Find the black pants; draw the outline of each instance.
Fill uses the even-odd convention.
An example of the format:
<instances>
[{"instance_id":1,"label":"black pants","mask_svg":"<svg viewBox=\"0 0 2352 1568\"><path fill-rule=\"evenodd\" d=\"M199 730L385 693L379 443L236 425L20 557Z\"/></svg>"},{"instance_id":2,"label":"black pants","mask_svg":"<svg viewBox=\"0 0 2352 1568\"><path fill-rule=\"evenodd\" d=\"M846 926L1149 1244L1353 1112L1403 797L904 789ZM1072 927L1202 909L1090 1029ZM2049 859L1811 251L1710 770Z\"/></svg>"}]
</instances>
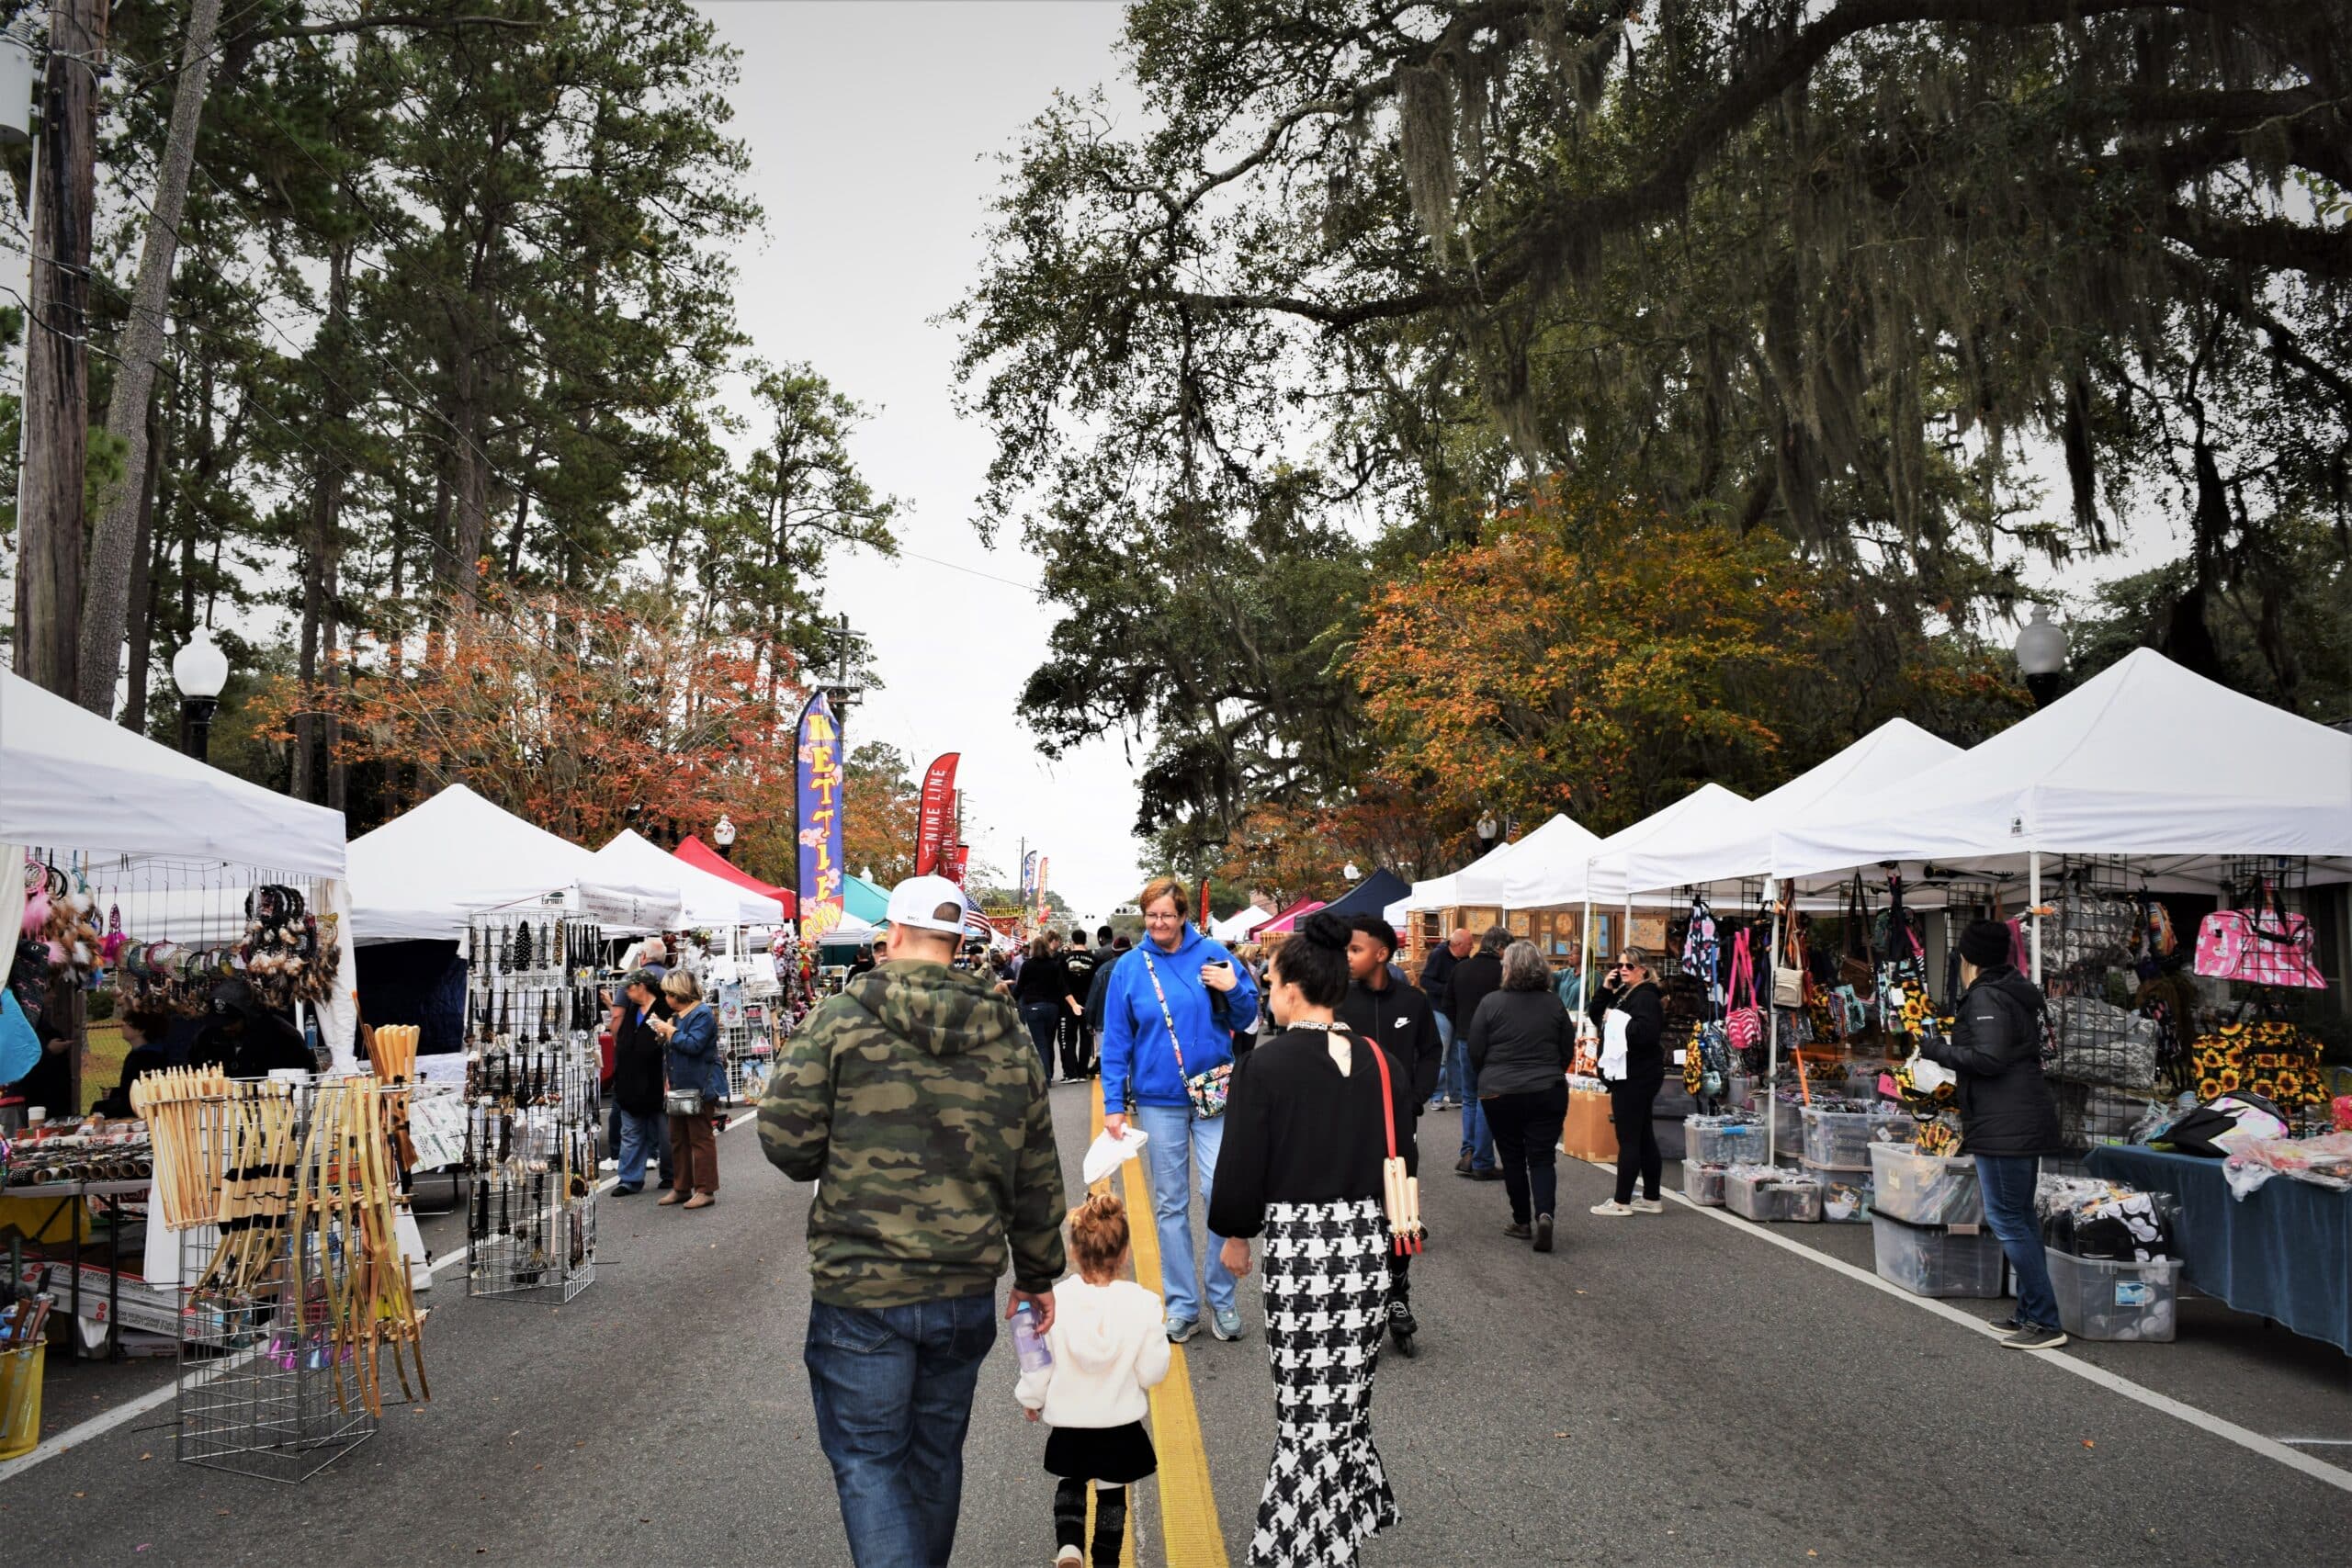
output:
<instances>
[{"instance_id":1,"label":"black pants","mask_svg":"<svg viewBox=\"0 0 2352 1568\"><path fill-rule=\"evenodd\" d=\"M1100 1485L1095 1492L1096 1515L1091 1557L1092 1564L1114 1568L1120 1559L1125 1519L1125 1488ZM1085 1545L1087 1481L1066 1477L1057 1483L1055 1501L1057 1545L1065 1548Z\"/></svg>"},{"instance_id":2,"label":"black pants","mask_svg":"<svg viewBox=\"0 0 2352 1568\"><path fill-rule=\"evenodd\" d=\"M1409 1313L1411 1255L1398 1253L1392 1244L1388 1251L1389 1282L1389 1300L1403 1304ZM1400 1122L1397 1128L1399 1156L1405 1160L1408 1177L1418 1177L1418 1144L1412 1131L1417 1122Z\"/></svg>"},{"instance_id":3,"label":"black pants","mask_svg":"<svg viewBox=\"0 0 2352 1568\"><path fill-rule=\"evenodd\" d=\"M1662 1158L1652 1119L1653 1105L1662 1087L1662 1079L1655 1078L1611 1085L1611 1112L1619 1146L1615 1197L1620 1203L1631 1201L1638 1175L1643 1197L1653 1201L1660 1198Z\"/></svg>"},{"instance_id":4,"label":"black pants","mask_svg":"<svg viewBox=\"0 0 2352 1568\"><path fill-rule=\"evenodd\" d=\"M1556 1155L1568 1099L1565 1079L1546 1089L1507 1093L1480 1100L1493 1137L1514 1223L1528 1224L1533 1215L1555 1213L1556 1198Z\"/></svg>"},{"instance_id":5,"label":"black pants","mask_svg":"<svg viewBox=\"0 0 2352 1568\"><path fill-rule=\"evenodd\" d=\"M1061 1066L1065 1078L1076 1078L1086 1076L1092 1069L1093 1055L1090 1034L1082 1016L1065 1011L1058 1021L1058 1043Z\"/></svg>"}]
</instances>

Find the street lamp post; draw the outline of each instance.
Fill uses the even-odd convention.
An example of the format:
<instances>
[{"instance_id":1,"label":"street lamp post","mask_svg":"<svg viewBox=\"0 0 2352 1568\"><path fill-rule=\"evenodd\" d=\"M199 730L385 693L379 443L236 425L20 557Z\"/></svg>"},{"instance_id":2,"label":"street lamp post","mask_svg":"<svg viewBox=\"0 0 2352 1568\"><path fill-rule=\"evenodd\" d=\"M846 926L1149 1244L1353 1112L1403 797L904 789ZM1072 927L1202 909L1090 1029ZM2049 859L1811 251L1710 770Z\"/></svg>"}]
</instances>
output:
<instances>
[{"instance_id":1,"label":"street lamp post","mask_svg":"<svg viewBox=\"0 0 2352 1568\"><path fill-rule=\"evenodd\" d=\"M2020 631L2013 648L2018 665L2037 708L2046 705L2060 694L2070 649L2065 632L2050 620L2047 605L2036 605L2029 622Z\"/></svg>"},{"instance_id":2,"label":"street lamp post","mask_svg":"<svg viewBox=\"0 0 2352 1568\"><path fill-rule=\"evenodd\" d=\"M213 641L209 628L200 628L172 660L173 681L180 693L183 721L183 750L200 761L208 761L209 728L229 673L229 662L224 653Z\"/></svg>"},{"instance_id":3,"label":"street lamp post","mask_svg":"<svg viewBox=\"0 0 2352 1568\"><path fill-rule=\"evenodd\" d=\"M1350 861L1343 867L1343 878L1351 885L1359 881L1362 874L1358 867L1353 862Z\"/></svg>"},{"instance_id":4,"label":"street lamp post","mask_svg":"<svg viewBox=\"0 0 2352 1568\"><path fill-rule=\"evenodd\" d=\"M713 840L721 858L731 861L731 848L737 837L737 829L727 814L723 813L713 829Z\"/></svg>"}]
</instances>

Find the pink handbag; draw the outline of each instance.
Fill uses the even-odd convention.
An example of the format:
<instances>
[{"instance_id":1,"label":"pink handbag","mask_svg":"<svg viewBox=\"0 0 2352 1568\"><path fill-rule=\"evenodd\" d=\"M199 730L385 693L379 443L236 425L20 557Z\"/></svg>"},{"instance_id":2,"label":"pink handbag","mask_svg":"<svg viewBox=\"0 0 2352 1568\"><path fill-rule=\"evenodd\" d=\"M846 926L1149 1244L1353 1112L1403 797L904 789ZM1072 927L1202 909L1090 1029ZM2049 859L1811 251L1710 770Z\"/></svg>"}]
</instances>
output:
<instances>
[{"instance_id":1,"label":"pink handbag","mask_svg":"<svg viewBox=\"0 0 2352 1568\"><path fill-rule=\"evenodd\" d=\"M2323 989L2326 984L2313 958L2313 938L2305 916L2285 912L2278 904L2275 888L2266 885L2255 908L2217 910L2200 921L2193 967L2201 976L2252 984Z\"/></svg>"},{"instance_id":2,"label":"pink handbag","mask_svg":"<svg viewBox=\"0 0 2352 1568\"><path fill-rule=\"evenodd\" d=\"M1748 931L1742 929L1736 937L1726 995L1725 1041L1733 1052L1744 1051L1763 1043L1765 1017L1758 1002ZM1741 998L1744 990L1747 998L1744 1006Z\"/></svg>"}]
</instances>

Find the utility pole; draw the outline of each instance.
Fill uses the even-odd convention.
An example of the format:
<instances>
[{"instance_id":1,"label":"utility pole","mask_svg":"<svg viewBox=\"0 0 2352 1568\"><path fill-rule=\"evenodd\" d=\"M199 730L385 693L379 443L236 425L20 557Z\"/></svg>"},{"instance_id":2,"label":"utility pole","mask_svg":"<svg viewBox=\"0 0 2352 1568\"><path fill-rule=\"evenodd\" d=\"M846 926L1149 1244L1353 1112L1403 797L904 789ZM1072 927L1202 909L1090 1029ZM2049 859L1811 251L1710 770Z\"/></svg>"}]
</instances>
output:
<instances>
[{"instance_id":1,"label":"utility pole","mask_svg":"<svg viewBox=\"0 0 2352 1568\"><path fill-rule=\"evenodd\" d=\"M24 452L18 491L18 549L14 661L17 673L70 700L79 700L79 620L82 605L88 400L87 297L92 246L98 68L107 17L107 0L51 0L40 132L36 145L28 355L22 405Z\"/></svg>"}]
</instances>

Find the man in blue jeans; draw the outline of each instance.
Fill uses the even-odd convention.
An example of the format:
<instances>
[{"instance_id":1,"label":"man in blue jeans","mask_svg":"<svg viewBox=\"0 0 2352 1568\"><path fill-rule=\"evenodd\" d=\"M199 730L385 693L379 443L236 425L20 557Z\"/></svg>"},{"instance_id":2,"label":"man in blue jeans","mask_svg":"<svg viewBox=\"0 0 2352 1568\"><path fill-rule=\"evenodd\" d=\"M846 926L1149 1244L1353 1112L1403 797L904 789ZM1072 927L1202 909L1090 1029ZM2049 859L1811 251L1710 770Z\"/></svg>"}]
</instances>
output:
<instances>
[{"instance_id":1,"label":"man in blue jeans","mask_svg":"<svg viewBox=\"0 0 2352 1568\"><path fill-rule=\"evenodd\" d=\"M943 877L901 882L889 898L888 961L818 1007L793 1038L758 1110L764 1154L795 1180L818 1180L808 1220L812 1303L804 1350L820 1444L831 1466L852 1556L858 1568L944 1568L954 1547L963 1475L962 1450L979 1369L996 1337L995 1283L1010 1254L1015 1278L1005 1314L1028 1303L1042 1332L1054 1319L1053 1283L1064 1270L1062 1180L1042 1064L1012 1005L978 976L953 968L965 917L961 889Z\"/></svg>"},{"instance_id":2,"label":"man in blue jeans","mask_svg":"<svg viewBox=\"0 0 2352 1568\"><path fill-rule=\"evenodd\" d=\"M1494 926L1481 936L1477 952L1456 965L1448 982L1448 1002L1455 1030L1458 1051L1464 1048L1479 1003L1501 987L1501 954L1512 941L1507 927ZM1463 1069L1463 1107L1460 1156L1455 1167L1457 1173L1476 1180L1500 1180L1504 1177L1496 1158L1494 1141L1478 1101L1476 1075L1464 1059Z\"/></svg>"},{"instance_id":3,"label":"man in blue jeans","mask_svg":"<svg viewBox=\"0 0 2352 1568\"><path fill-rule=\"evenodd\" d=\"M2012 1330L2002 1343L2018 1348L2049 1349L2066 1344L2034 1208L2040 1157L2059 1153L2063 1144L2055 1103L2042 1074L2041 1057L2044 1001L2041 992L2011 964L2012 934L2003 922L1979 919L1965 930L1958 943L1962 990L1950 1039L1927 1038L1919 1054L1958 1074L1957 1097L1966 1133L1965 1149L1975 1157L1987 1219L2017 1277L2017 1316L1995 1325Z\"/></svg>"}]
</instances>

